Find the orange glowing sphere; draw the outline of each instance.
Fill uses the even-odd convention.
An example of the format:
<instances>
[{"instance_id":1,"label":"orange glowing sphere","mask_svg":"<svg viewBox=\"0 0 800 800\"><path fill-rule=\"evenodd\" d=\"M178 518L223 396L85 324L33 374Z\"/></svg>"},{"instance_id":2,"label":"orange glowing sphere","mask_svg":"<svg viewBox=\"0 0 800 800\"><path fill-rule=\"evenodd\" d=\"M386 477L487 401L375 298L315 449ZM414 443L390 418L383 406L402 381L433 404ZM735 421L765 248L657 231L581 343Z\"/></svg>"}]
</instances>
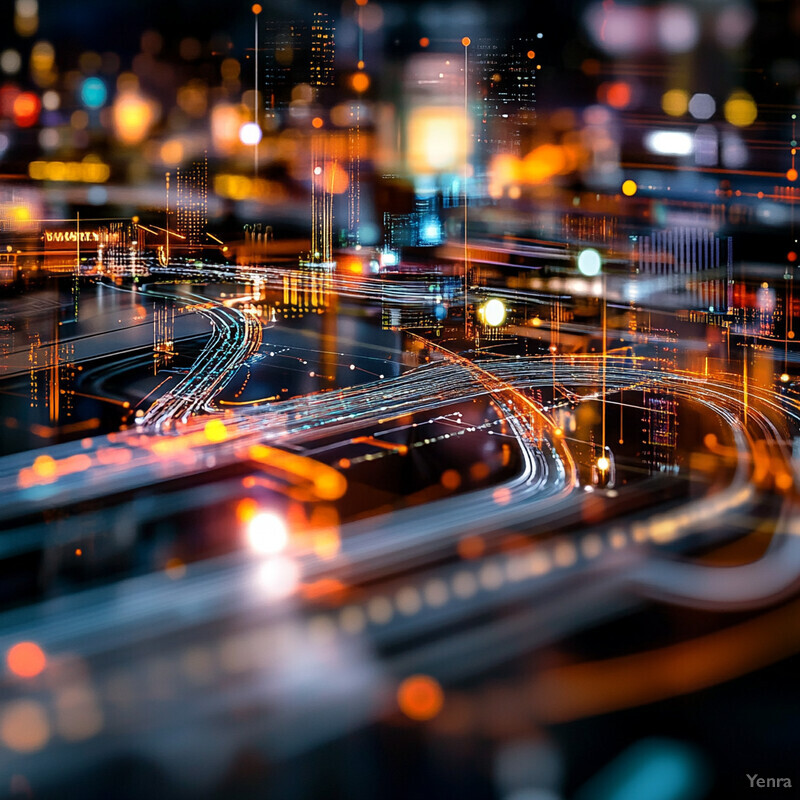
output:
<instances>
[{"instance_id":1,"label":"orange glowing sphere","mask_svg":"<svg viewBox=\"0 0 800 800\"><path fill-rule=\"evenodd\" d=\"M318 117L314 117L312 120L312 125L313 127L318 129L322 127L324 123L323 122L322 118Z\"/></svg>"},{"instance_id":2,"label":"orange glowing sphere","mask_svg":"<svg viewBox=\"0 0 800 800\"><path fill-rule=\"evenodd\" d=\"M531 50L530 49L527 53L527 55L528 59L532 59L535 58L535 51Z\"/></svg>"},{"instance_id":3,"label":"orange glowing sphere","mask_svg":"<svg viewBox=\"0 0 800 800\"><path fill-rule=\"evenodd\" d=\"M256 16L262 12L262 7L260 4L256 3L255 5L254 3L251 9L252 11Z\"/></svg>"},{"instance_id":4,"label":"orange glowing sphere","mask_svg":"<svg viewBox=\"0 0 800 800\"><path fill-rule=\"evenodd\" d=\"M444 701L443 691L439 683L431 677L424 675L414 675L405 679L398 688L397 697L399 708L405 715L414 720L421 721L432 719L440 712Z\"/></svg>"},{"instance_id":5,"label":"orange glowing sphere","mask_svg":"<svg viewBox=\"0 0 800 800\"><path fill-rule=\"evenodd\" d=\"M369 88L370 82L369 76L362 72L360 72L353 75L350 82L354 90L360 93L365 91Z\"/></svg>"},{"instance_id":6,"label":"orange glowing sphere","mask_svg":"<svg viewBox=\"0 0 800 800\"><path fill-rule=\"evenodd\" d=\"M430 43L430 41L428 37L422 37L419 41L419 45L424 48L428 47Z\"/></svg>"},{"instance_id":7,"label":"orange glowing sphere","mask_svg":"<svg viewBox=\"0 0 800 800\"><path fill-rule=\"evenodd\" d=\"M7 664L12 673L20 677L30 678L39 674L46 668L46 657L41 648L33 642L20 642L10 648L7 654Z\"/></svg>"},{"instance_id":8,"label":"orange glowing sphere","mask_svg":"<svg viewBox=\"0 0 800 800\"><path fill-rule=\"evenodd\" d=\"M461 42L464 47L468 47L471 43L471 39L468 37L463 37L461 41Z\"/></svg>"},{"instance_id":9,"label":"orange glowing sphere","mask_svg":"<svg viewBox=\"0 0 800 800\"><path fill-rule=\"evenodd\" d=\"M461 478L458 472L453 469L448 469L443 472L440 477L440 482L443 487L449 490L455 490L461 485Z\"/></svg>"},{"instance_id":10,"label":"orange glowing sphere","mask_svg":"<svg viewBox=\"0 0 800 800\"><path fill-rule=\"evenodd\" d=\"M798 172L795 168L791 168L787 171L786 176L787 180L792 181L792 182L796 180L798 176Z\"/></svg>"}]
</instances>

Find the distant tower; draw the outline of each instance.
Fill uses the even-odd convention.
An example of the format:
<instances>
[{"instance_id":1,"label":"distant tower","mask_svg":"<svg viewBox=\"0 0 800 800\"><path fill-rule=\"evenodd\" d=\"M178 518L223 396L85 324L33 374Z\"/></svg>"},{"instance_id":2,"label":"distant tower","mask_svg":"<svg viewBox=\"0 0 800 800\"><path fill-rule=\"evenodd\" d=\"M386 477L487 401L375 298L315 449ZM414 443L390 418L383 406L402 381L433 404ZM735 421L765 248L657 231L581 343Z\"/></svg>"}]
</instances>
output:
<instances>
[{"instance_id":1,"label":"distant tower","mask_svg":"<svg viewBox=\"0 0 800 800\"><path fill-rule=\"evenodd\" d=\"M72 417L75 409L75 387L78 377L77 366L75 362L75 344L72 340L63 342L59 351L59 384L62 397L60 407L60 415L62 419Z\"/></svg>"},{"instance_id":2,"label":"distant tower","mask_svg":"<svg viewBox=\"0 0 800 800\"><path fill-rule=\"evenodd\" d=\"M678 412L678 402L671 393L658 394L643 389L642 405L643 411L643 434L641 458L651 473L656 472L672 471L676 468L677 460Z\"/></svg>"},{"instance_id":3,"label":"distant tower","mask_svg":"<svg viewBox=\"0 0 800 800\"><path fill-rule=\"evenodd\" d=\"M100 230L100 239L99 258L103 271L110 275L119 276L132 274L136 273L133 243L133 229L130 223L120 222L111 222L108 226Z\"/></svg>"},{"instance_id":4,"label":"distant tower","mask_svg":"<svg viewBox=\"0 0 800 800\"><path fill-rule=\"evenodd\" d=\"M335 173L336 161L327 162L324 137L313 137L312 142L312 206L311 210L312 222L312 241L309 261L314 264L330 265L332 261L333 204L334 196L330 182Z\"/></svg>"},{"instance_id":5,"label":"distant tower","mask_svg":"<svg viewBox=\"0 0 800 800\"><path fill-rule=\"evenodd\" d=\"M536 39L519 38L500 44L494 39L481 38L475 45L471 71L473 84L477 85L480 98L480 119L475 134L477 149L486 157L498 153L521 154L525 131L535 123Z\"/></svg>"},{"instance_id":6,"label":"distant tower","mask_svg":"<svg viewBox=\"0 0 800 800\"><path fill-rule=\"evenodd\" d=\"M320 88L334 85L335 29L331 18L326 12L314 12L312 20L310 40L310 85L316 89L318 94Z\"/></svg>"},{"instance_id":7,"label":"distant tower","mask_svg":"<svg viewBox=\"0 0 800 800\"><path fill-rule=\"evenodd\" d=\"M322 12L314 12L311 23L291 21L285 22L267 21L264 30L264 89L266 100L266 111L285 110L292 99L292 91L297 85L304 84L311 86L318 98L322 89L334 86L335 27L329 14Z\"/></svg>"},{"instance_id":8,"label":"distant tower","mask_svg":"<svg viewBox=\"0 0 800 800\"><path fill-rule=\"evenodd\" d=\"M29 368L30 390L30 408L38 408L40 404L42 388L40 381L40 372L42 348L41 338L40 333L36 332L29 335L29 352L28 356Z\"/></svg>"},{"instance_id":9,"label":"distant tower","mask_svg":"<svg viewBox=\"0 0 800 800\"><path fill-rule=\"evenodd\" d=\"M638 238L638 273L652 280L652 276L660 276L665 291L678 295L683 307L721 314L728 313L731 303L732 237L720 237L708 229L679 227L673 229L658 231Z\"/></svg>"},{"instance_id":10,"label":"distant tower","mask_svg":"<svg viewBox=\"0 0 800 800\"><path fill-rule=\"evenodd\" d=\"M53 339L47 349L48 356L47 371L48 384L47 405L51 424L60 421L61 392L60 354L60 331L58 319L54 314L53 319Z\"/></svg>"},{"instance_id":11,"label":"distant tower","mask_svg":"<svg viewBox=\"0 0 800 800\"><path fill-rule=\"evenodd\" d=\"M204 243L207 226L208 166L207 157L201 160L195 161L187 168L178 168L176 172L177 207L176 232L186 238L182 243L187 246L195 246Z\"/></svg>"},{"instance_id":12,"label":"distant tower","mask_svg":"<svg viewBox=\"0 0 800 800\"><path fill-rule=\"evenodd\" d=\"M156 373L161 363L168 363L175 353L174 342L175 308L174 303L166 298L162 301L156 301L154 308L153 332L154 338L154 365Z\"/></svg>"},{"instance_id":13,"label":"distant tower","mask_svg":"<svg viewBox=\"0 0 800 800\"><path fill-rule=\"evenodd\" d=\"M354 123L348 132L348 175L349 179L348 200L348 244L360 245L361 205L361 149L362 145L360 128L361 104L356 102L351 108L350 116L354 118Z\"/></svg>"},{"instance_id":14,"label":"distant tower","mask_svg":"<svg viewBox=\"0 0 800 800\"><path fill-rule=\"evenodd\" d=\"M299 77L299 68L304 56L304 28L293 22L284 23L269 21L265 24L263 52L264 50L264 90L266 98L266 107L267 111L287 108L291 99L291 92L294 84L305 80L305 76Z\"/></svg>"}]
</instances>

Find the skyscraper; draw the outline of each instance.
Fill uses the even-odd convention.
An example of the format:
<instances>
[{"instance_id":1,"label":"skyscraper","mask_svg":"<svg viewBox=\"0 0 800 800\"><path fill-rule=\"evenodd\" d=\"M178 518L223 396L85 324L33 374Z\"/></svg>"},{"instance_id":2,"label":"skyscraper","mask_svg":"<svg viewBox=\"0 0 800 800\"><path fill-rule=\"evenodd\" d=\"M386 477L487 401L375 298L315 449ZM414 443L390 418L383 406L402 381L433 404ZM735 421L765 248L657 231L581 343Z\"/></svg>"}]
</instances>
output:
<instances>
[{"instance_id":1,"label":"skyscraper","mask_svg":"<svg viewBox=\"0 0 800 800\"><path fill-rule=\"evenodd\" d=\"M331 17L327 13L314 11L310 35L310 67L309 82L318 92L321 87L332 86L334 82L335 30Z\"/></svg>"},{"instance_id":2,"label":"skyscraper","mask_svg":"<svg viewBox=\"0 0 800 800\"><path fill-rule=\"evenodd\" d=\"M301 76L304 44L303 46L304 32L303 27L293 22L284 22L267 21L265 28L264 57L265 65L264 69L266 104L267 110L283 109L289 106L293 85L304 81Z\"/></svg>"},{"instance_id":3,"label":"skyscraper","mask_svg":"<svg viewBox=\"0 0 800 800\"><path fill-rule=\"evenodd\" d=\"M177 191L176 232L186 239L181 243L190 247L204 243L207 225L208 167L207 158L194 162L188 167L178 168L176 177Z\"/></svg>"},{"instance_id":4,"label":"skyscraper","mask_svg":"<svg viewBox=\"0 0 800 800\"><path fill-rule=\"evenodd\" d=\"M535 39L518 38L502 43L492 39L482 38L475 43L470 72L472 85L477 87L480 118L475 131L476 151L485 157L498 153L520 154L525 132L535 121L535 82L536 74L535 51Z\"/></svg>"},{"instance_id":5,"label":"skyscraper","mask_svg":"<svg viewBox=\"0 0 800 800\"><path fill-rule=\"evenodd\" d=\"M678 411L678 402L671 393L659 394L644 389L642 399L643 419L641 458L651 473L675 470L677 461Z\"/></svg>"},{"instance_id":6,"label":"skyscraper","mask_svg":"<svg viewBox=\"0 0 800 800\"><path fill-rule=\"evenodd\" d=\"M645 236L639 236L637 241L638 261L638 274L647 276L652 283L653 276L661 276L663 290L677 296L676 300L685 308L706 310L713 313L727 313L731 305L732 267L732 237L719 237L708 229L679 227L673 229L653 232Z\"/></svg>"},{"instance_id":7,"label":"skyscraper","mask_svg":"<svg viewBox=\"0 0 800 800\"><path fill-rule=\"evenodd\" d=\"M306 84L313 89L318 99L321 89L334 85L335 29L332 18L325 12L314 12L311 23L292 21L281 22L271 21L265 24L264 53L264 88L267 110L287 109L292 99L292 91L297 85Z\"/></svg>"}]
</instances>

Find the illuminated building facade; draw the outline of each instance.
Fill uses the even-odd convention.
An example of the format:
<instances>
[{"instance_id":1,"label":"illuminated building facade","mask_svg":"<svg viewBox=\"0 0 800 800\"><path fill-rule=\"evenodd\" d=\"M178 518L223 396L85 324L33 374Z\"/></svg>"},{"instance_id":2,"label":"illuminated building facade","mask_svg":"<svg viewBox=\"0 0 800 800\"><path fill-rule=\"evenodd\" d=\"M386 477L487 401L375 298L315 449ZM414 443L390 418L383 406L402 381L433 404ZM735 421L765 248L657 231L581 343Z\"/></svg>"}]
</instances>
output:
<instances>
[{"instance_id":1,"label":"illuminated building facade","mask_svg":"<svg viewBox=\"0 0 800 800\"><path fill-rule=\"evenodd\" d=\"M650 279L663 277L663 290L677 296L681 307L725 314L732 305L732 270L733 258L731 237L720 238L707 229L681 227L637 237L634 260L638 273Z\"/></svg>"},{"instance_id":2,"label":"illuminated building facade","mask_svg":"<svg viewBox=\"0 0 800 800\"><path fill-rule=\"evenodd\" d=\"M153 338L154 368L156 373L160 366L170 363L175 353L175 303L169 299L165 298L155 302L153 314Z\"/></svg>"},{"instance_id":3,"label":"illuminated building facade","mask_svg":"<svg viewBox=\"0 0 800 800\"><path fill-rule=\"evenodd\" d=\"M362 146L360 124L361 108L360 104L355 104L351 109L350 114L354 123L348 130L348 226L345 239L348 244L357 245L361 243L360 229L361 225L361 150Z\"/></svg>"},{"instance_id":4,"label":"illuminated building facade","mask_svg":"<svg viewBox=\"0 0 800 800\"><path fill-rule=\"evenodd\" d=\"M259 290L259 302L269 309L271 319L299 319L310 314L323 314L330 306L332 297L331 290L332 277L330 272L322 271L307 266L284 271L281 289L264 285Z\"/></svg>"},{"instance_id":5,"label":"illuminated building facade","mask_svg":"<svg viewBox=\"0 0 800 800\"><path fill-rule=\"evenodd\" d=\"M678 427L678 401L672 396L645 391L642 398L643 414L643 429L641 459L651 473L676 470L677 466L676 456Z\"/></svg>"},{"instance_id":6,"label":"illuminated building facade","mask_svg":"<svg viewBox=\"0 0 800 800\"><path fill-rule=\"evenodd\" d=\"M791 312L789 322L797 316L800 309L794 297L789 303L789 297L779 292L767 282L751 285L740 282L735 285L732 292L731 325L733 331L738 334L771 337L783 329L787 311Z\"/></svg>"},{"instance_id":7,"label":"illuminated building facade","mask_svg":"<svg viewBox=\"0 0 800 800\"><path fill-rule=\"evenodd\" d=\"M310 34L310 78L309 83L318 90L323 87L333 86L334 82L335 30L331 17L327 13L314 11Z\"/></svg>"},{"instance_id":8,"label":"illuminated building facade","mask_svg":"<svg viewBox=\"0 0 800 800\"><path fill-rule=\"evenodd\" d=\"M271 21L266 23L264 50L265 66L264 70L266 101L267 109L286 109L291 101L292 88L305 80L301 75L301 64L304 53L304 27L292 22L283 23Z\"/></svg>"},{"instance_id":9,"label":"illuminated building facade","mask_svg":"<svg viewBox=\"0 0 800 800\"><path fill-rule=\"evenodd\" d=\"M473 86L477 86L480 118L474 134L477 152L487 158L492 154L505 153L520 155L526 130L535 123L536 85L535 38L519 38L500 43L493 39L483 38L476 41L470 52L472 63L470 70Z\"/></svg>"},{"instance_id":10,"label":"illuminated building facade","mask_svg":"<svg viewBox=\"0 0 800 800\"><path fill-rule=\"evenodd\" d=\"M311 141L311 246L307 259L302 259L300 264L322 266L329 268L334 268L333 250L334 197L336 193L336 179L339 169L335 146L324 136L314 136Z\"/></svg>"},{"instance_id":11,"label":"illuminated building facade","mask_svg":"<svg viewBox=\"0 0 800 800\"><path fill-rule=\"evenodd\" d=\"M572 213L562 215L560 235L563 241L570 242L574 244L586 244L592 246L600 244L609 244L615 241L618 235L618 221L615 215L607 214L600 215Z\"/></svg>"},{"instance_id":12,"label":"illuminated building facade","mask_svg":"<svg viewBox=\"0 0 800 800\"><path fill-rule=\"evenodd\" d=\"M29 334L28 351L29 380L30 390L30 408L38 408L40 403L41 384L39 371L40 365L41 343L41 337L38 331Z\"/></svg>"},{"instance_id":13,"label":"illuminated building facade","mask_svg":"<svg viewBox=\"0 0 800 800\"><path fill-rule=\"evenodd\" d=\"M18 267L17 262L18 257L16 253L10 252L0 252L0 285L12 283L16 279Z\"/></svg>"},{"instance_id":14,"label":"illuminated building facade","mask_svg":"<svg viewBox=\"0 0 800 800\"><path fill-rule=\"evenodd\" d=\"M97 267L99 272L116 277L146 275L148 271L139 257L138 232L130 222L114 222L99 230L98 262Z\"/></svg>"},{"instance_id":15,"label":"illuminated building facade","mask_svg":"<svg viewBox=\"0 0 800 800\"><path fill-rule=\"evenodd\" d=\"M176 169L176 189L177 195L176 206L176 231L178 235L185 238L180 244L190 247L204 244L207 227L208 195L208 165L207 158L193 162L190 166Z\"/></svg>"},{"instance_id":16,"label":"illuminated building facade","mask_svg":"<svg viewBox=\"0 0 800 800\"><path fill-rule=\"evenodd\" d=\"M310 24L292 21L282 22L271 21L266 23L264 34L264 87L267 110L279 110L288 108L292 100L295 87L305 84L313 88L318 96L322 88L334 86L335 28L332 18L325 12L314 12Z\"/></svg>"},{"instance_id":17,"label":"illuminated building facade","mask_svg":"<svg viewBox=\"0 0 800 800\"><path fill-rule=\"evenodd\" d=\"M458 278L429 272L391 271L386 270L382 274L382 309L381 320L383 329L440 329L447 316L447 309L460 292L460 283Z\"/></svg>"},{"instance_id":18,"label":"illuminated building facade","mask_svg":"<svg viewBox=\"0 0 800 800\"><path fill-rule=\"evenodd\" d=\"M441 199L439 195L418 196L414 197L414 210L409 213L396 213L384 212L384 242L387 249L397 251L405 247L427 247L440 245L444 238L444 233L440 213L440 205Z\"/></svg>"},{"instance_id":19,"label":"illuminated building facade","mask_svg":"<svg viewBox=\"0 0 800 800\"><path fill-rule=\"evenodd\" d=\"M74 342L70 340L61 341L61 323L58 313L53 313L50 322L51 326L51 337L49 341L43 341L40 332L30 333L28 337L28 368L30 395L30 408L37 409L43 406L47 411L49 423L55 424L73 415L75 400L75 386L78 375L78 368L75 362Z\"/></svg>"}]
</instances>

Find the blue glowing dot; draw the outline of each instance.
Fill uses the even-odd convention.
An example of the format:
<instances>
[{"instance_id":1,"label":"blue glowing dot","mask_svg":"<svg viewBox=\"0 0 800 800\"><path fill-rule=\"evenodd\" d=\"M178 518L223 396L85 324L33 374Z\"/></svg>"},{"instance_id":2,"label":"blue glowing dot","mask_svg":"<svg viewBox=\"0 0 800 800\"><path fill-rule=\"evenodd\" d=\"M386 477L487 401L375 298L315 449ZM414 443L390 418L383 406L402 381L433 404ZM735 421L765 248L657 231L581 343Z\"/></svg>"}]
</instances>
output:
<instances>
[{"instance_id":1,"label":"blue glowing dot","mask_svg":"<svg viewBox=\"0 0 800 800\"><path fill-rule=\"evenodd\" d=\"M108 194L106 189L101 186L92 186L88 191L87 198L90 204L95 205L104 205L108 199Z\"/></svg>"},{"instance_id":2,"label":"blue glowing dot","mask_svg":"<svg viewBox=\"0 0 800 800\"><path fill-rule=\"evenodd\" d=\"M89 108L96 109L101 107L105 104L107 97L107 90L105 85L102 80L96 77L90 77L85 80L81 87L81 99L84 105Z\"/></svg>"}]
</instances>

